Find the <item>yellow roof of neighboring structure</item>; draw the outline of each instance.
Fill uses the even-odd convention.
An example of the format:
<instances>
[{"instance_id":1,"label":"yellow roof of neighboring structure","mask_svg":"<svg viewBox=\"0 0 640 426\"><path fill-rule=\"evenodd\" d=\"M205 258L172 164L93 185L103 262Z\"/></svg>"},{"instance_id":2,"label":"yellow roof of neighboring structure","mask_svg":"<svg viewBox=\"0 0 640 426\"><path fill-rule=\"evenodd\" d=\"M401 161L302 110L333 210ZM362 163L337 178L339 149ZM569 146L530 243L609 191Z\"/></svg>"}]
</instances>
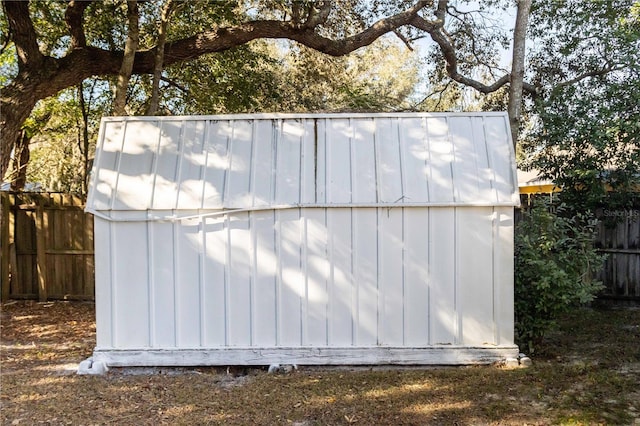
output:
<instances>
[{"instance_id":1,"label":"yellow roof of neighboring structure","mask_svg":"<svg viewBox=\"0 0 640 426\"><path fill-rule=\"evenodd\" d=\"M519 190L520 194L552 193L561 191L561 188L555 185L551 180L542 178L540 176L540 171L533 169L534 170L524 171L518 168L517 173Z\"/></svg>"}]
</instances>

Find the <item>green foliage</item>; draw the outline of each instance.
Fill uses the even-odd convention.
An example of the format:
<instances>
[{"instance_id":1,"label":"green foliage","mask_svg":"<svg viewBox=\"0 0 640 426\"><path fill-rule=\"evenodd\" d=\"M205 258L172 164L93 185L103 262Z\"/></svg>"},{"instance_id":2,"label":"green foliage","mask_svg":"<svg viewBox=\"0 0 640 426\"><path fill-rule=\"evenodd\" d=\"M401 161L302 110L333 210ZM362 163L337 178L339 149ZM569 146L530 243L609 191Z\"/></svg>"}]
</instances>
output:
<instances>
[{"instance_id":1,"label":"green foliage","mask_svg":"<svg viewBox=\"0 0 640 426\"><path fill-rule=\"evenodd\" d=\"M605 2L572 2L536 1L532 16L531 32L538 40L530 63L536 74L534 80L541 88L541 96L534 107L537 119L524 145L525 150L529 155L523 166L540 170L542 176L552 180L563 189L561 197L574 211L596 210L599 206L611 209L631 207L640 183L640 24L639 16L640 1L617 0Z\"/></svg>"},{"instance_id":2,"label":"green foliage","mask_svg":"<svg viewBox=\"0 0 640 426\"><path fill-rule=\"evenodd\" d=\"M606 82L601 80L559 89L543 104L539 106L539 124L527 146L530 153L527 165L539 170L544 177L551 179L563 189L561 198L577 211L594 210L604 206L611 209L631 207L640 183L640 73L629 70L615 80L612 74Z\"/></svg>"},{"instance_id":3,"label":"green foliage","mask_svg":"<svg viewBox=\"0 0 640 426\"><path fill-rule=\"evenodd\" d=\"M599 270L604 259L594 248L593 243L596 222L589 214L577 215L569 217L563 215L566 211L566 206L558 205L555 212L551 211L552 206L544 203L536 203L531 209L523 211L523 217L516 227L515 236L515 295L516 341L521 350L532 353L535 345L554 324L559 314L569 311L573 307L592 301L597 293L603 288L602 284L594 279L594 272Z\"/></svg>"}]
</instances>

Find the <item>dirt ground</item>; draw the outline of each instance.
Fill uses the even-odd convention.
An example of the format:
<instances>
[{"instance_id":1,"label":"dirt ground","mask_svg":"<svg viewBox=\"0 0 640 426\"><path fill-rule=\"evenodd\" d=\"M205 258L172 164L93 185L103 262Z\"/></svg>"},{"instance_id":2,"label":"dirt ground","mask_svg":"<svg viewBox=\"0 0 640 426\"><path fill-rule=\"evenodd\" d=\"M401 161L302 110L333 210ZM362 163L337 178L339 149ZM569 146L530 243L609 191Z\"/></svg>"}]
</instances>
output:
<instances>
[{"instance_id":1,"label":"dirt ground","mask_svg":"<svg viewBox=\"0 0 640 426\"><path fill-rule=\"evenodd\" d=\"M332 425L354 424L371 425L471 425L484 424L507 425L586 424L640 425L640 309L582 309L565 317L533 356L533 366L525 369L509 369L499 366L440 368L318 368L304 367L287 374L267 374L266 369L216 368L113 369L105 376L80 376L75 374L79 362L90 356L95 342L94 305L90 303L58 302L45 303L11 302L2 305L0 320L1 331L0 362L0 417L5 425L39 424L62 425L159 425L163 424Z\"/></svg>"}]
</instances>

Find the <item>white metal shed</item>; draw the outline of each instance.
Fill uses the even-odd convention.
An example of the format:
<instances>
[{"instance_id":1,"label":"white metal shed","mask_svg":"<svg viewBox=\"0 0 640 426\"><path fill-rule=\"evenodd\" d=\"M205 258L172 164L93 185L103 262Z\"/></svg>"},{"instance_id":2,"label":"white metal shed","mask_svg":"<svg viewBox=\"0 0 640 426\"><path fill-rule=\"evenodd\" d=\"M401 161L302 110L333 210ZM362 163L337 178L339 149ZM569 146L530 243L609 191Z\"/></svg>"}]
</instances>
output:
<instances>
[{"instance_id":1,"label":"white metal shed","mask_svg":"<svg viewBox=\"0 0 640 426\"><path fill-rule=\"evenodd\" d=\"M518 355L513 339L513 210L519 202L515 163L506 113L405 113L397 114L292 114L103 118L86 209L95 215L97 345L93 361L113 366L186 365L351 364L453 364L486 363Z\"/></svg>"}]
</instances>

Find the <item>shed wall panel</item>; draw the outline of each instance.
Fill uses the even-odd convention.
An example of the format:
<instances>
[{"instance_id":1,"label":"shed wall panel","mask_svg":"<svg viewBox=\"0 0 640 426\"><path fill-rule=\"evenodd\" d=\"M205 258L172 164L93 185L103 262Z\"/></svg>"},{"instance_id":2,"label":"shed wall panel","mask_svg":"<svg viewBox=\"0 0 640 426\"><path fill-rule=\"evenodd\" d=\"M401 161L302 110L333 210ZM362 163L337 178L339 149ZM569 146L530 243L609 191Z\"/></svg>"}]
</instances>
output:
<instances>
[{"instance_id":1,"label":"shed wall panel","mask_svg":"<svg viewBox=\"0 0 640 426\"><path fill-rule=\"evenodd\" d=\"M115 266L112 256L111 241L111 229L116 224L97 217L94 220L95 260L95 273L96 285L95 289L96 307L96 329L101 331L96 334L96 345L99 347L114 347L113 336L114 328L112 322L112 296L113 280L112 271Z\"/></svg>"},{"instance_id":2,"label":"shed wall panel","mask_svg":"<svg viewBox=\"0 0 640 426\"><path fill-rule=\"evenodd\" d=\"M430 303L429 307L431 332L430 330L431 344L459 344L457 337L457 313L456 304L457 286L456 277L457 265L455 257L455 213L453 209L441 208L434 208L429 211L428 219L429 223L429 239Z\"/></svg>"},{"instance_id":3,"label":"shed wall panel","mask_svg":"<svg viewBox=\"0 0 640 426\"><path fill-rule=\"evenodd\" d=\"M327 346L329 341L328 330L329 300L329 292L331 269L329 258L328 234L325 230L327 222L327 211L323 209L308 209L303 217L305 242L306 287L306 328L305 332L306 340L302 343L314 346Z\"/></svg>"},{"instance_id":4,"label":"shed wall panel","mask_svg":"<svg viewBox=\"0 0 640 426\"><path fill-rule=\"evenodd\" d=\"M512 254L512 245L504 241L506 248L497 250L492 243L493 238L509 239L510 218L488 206L471 209L422 208L386 209L295 209L272 212L237 213L224 218L186 219L180 227L168 223L154 223L147 227L136 227L134 223L113 225L102 221L98 231L110 234L117 262L124 264L115 274L111 310L99 312L99 327L108 329L113 339L101 337L99 346L132 347L288 347L304 345L341 347L378 345L419 347L434 344L498 344L498 340L509 341L513 318L511 290L494 290L494 278L509 280L508 272L500 272L494 277L494 269ZM123 243L133 235L141 244Z\"/></svg>"},{"instance_id":5,"label":"shed wall panel","mask_svg":"<svg viewBox=\"0 0 640 426\"><path fill-rule=\"evenodd\" d=\"M428 212L407 208L404 211L404 221L403 238L405 247L404 254L405 269L403 278L403 282L407 283L404 296L403 305L405 312L405 319L403 327L405 331L405 344L409 346L422 346L430 342L429 318L430 292L429 261L429 242L430 238L428 224ZM419 286L413 283L421 283Z\"/></svg>"},{"instance_id":6,"label":"shed wall panel","mask_svg":"<svg viewBox=\"0 0 640 426\"><path fill-rule=\"evenodd\" d=\"M492 209L482 208L456 208L457 237L456 246L457 252L459 289L458 300L461 340L467 343L477 345L494 342L494 332L495 322L493 318L494 314L493 285L493 252L494 242L492 237L494 233L493 229L494 221Z\"/></svg>"},{"instance_id":7,"label":"shed wall panel","mask_svg":"<svg viewBox=\"0 0 640 426\"><path fill-rule=\"evenodd\" d=\"M111 254L114 264L119 266L112 271L113 281L111 297L112 301L111 306L114 332L113 336L114 346L126 348L149 347L149 309L148 274L147 261L148 257L147 242L147 227L138 226L134 223L123 223L112 228L111 243L113 250Z\"/></svg>"},{"instance_id":8,"label":"shed wall panel","mask_svg":"<svg viewBox=\"0 0 640 426\"><path fill-rule=\"evenodd\" d=\"M227 302L228 278L225 265L227 261L228 234L226 230L227 217L218 216L203 218L203 247L205 255L203 276L204 280L204 304L203 309L204 331L204 344L209 347L223 346L227 344Z\"/></svg>"},{"instance_id":9,"label":"shed wall panel","mask_svg":"<svg viewBox=\"0 0 640 426\"><path fill-rule=\"evenodd\" d=\"M175 248L177 255L173 266L174 270L175 281L180 284L175 288L176 339L178 347L198 347L201 343L201 303L202 297L200 287L204 284L200 266L203 253L201 242L200 224L198 220L184 220L179 227L175 227Z\"/></svg>"},{"instance_id":10,"label":"shed wall panel","mask_svg":"<svg viewBox=\"0 0 640 426\"><path fill-rule=\"evenodd\" d=\"M330 274L330 281L328 289L329 308L328 340L330 346L351 346L353 342L354 320L352 307L354 303L353 295L354 281L352 266L352 226L350 209L332 209L327 212L327 223L324 230L327 234Z\"/></svg>"},{"instance_id":11,"label":"shed wall panel","mask_svg":"<svg viewBox=\"0 0 640 426\"><path fill-rule=\"evenodd\" d=\"M378 273L377 260L378 256L377 237L377 215L376 209L354 209L352 213L353 223L353 251L358 255L353 257L353 268L354 282L356 286L355 307L356 316L355 321L355 344L369 346L378 345L377 327L379 290L378 285Z\"/></svg>"},{"instance_id":12,"label":"shed wall panel","mask_svg":"<svg viewBox=\"0 0 640 426\"><path fill-rule=\"evenodd\" d=\"M513 289L514 269L513 257L514 255L513 243L514 239L514 218L512 208L498 207L494 209L497 220L497 226L494 227L494 280L493 284L494 288L494 308L495 310L494 319L497 329L496 344L501 345L513 342L514 318L514 293Z\"/></svg>"},{"instance_id":13,"label":"shed wall panel","mask_svg":"<svg viewBox=\"0 0 640 426\"><path fill-rule=\"evenodd\" d=\"M166 222L150 222L148 226L149 230L149 260L148 264L149 278L151 284L150 305L151 346L158 347L176 347L176 319L177 315L175 301L175 268L177 263L172 248L175 244L174 235L174 224Z\"/></svg>"}]
</instances>

